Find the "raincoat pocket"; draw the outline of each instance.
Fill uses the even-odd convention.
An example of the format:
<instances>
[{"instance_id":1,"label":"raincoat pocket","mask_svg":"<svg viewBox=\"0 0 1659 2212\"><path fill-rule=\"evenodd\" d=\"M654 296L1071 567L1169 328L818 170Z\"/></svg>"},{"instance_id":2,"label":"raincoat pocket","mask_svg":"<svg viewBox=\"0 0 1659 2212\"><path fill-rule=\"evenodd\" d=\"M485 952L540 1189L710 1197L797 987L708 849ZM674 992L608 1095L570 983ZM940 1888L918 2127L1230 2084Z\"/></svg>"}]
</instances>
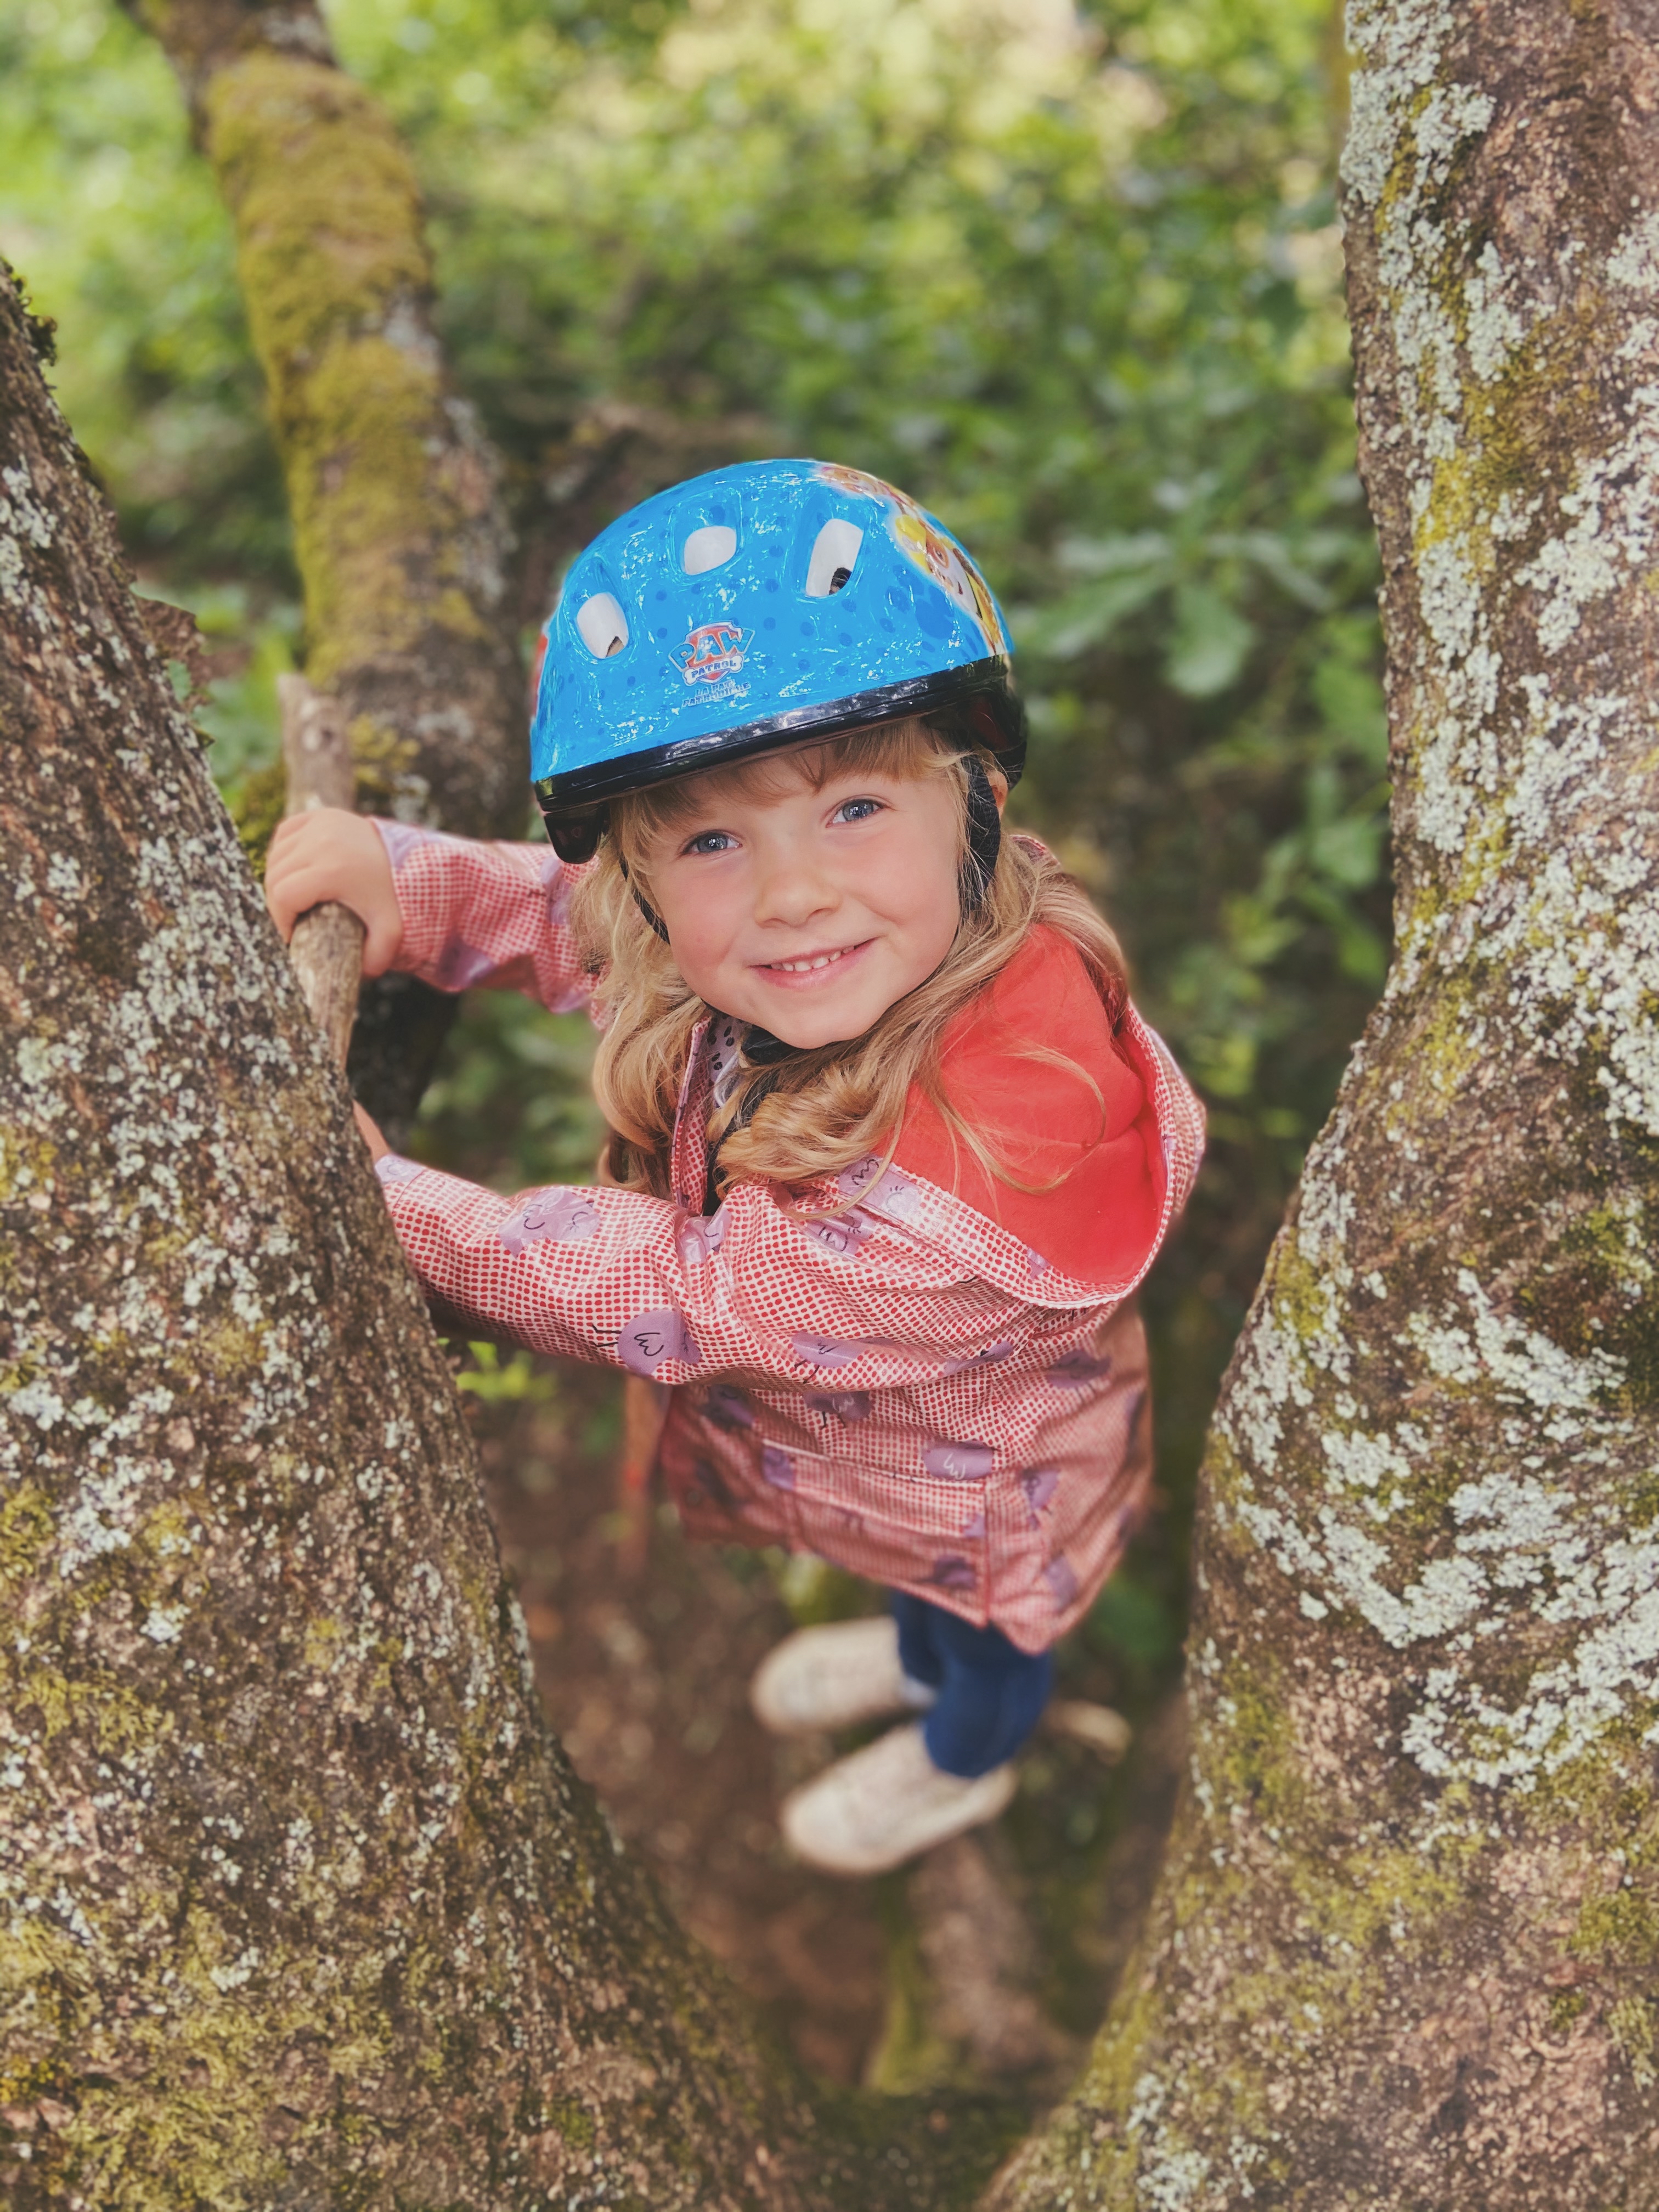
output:
<instances>
[{"instance_id":1,"label":"raincoat pocket","mask_svg":"<svg viewBox=\"0 0 1659 2212\"><path fill-rule=\"evenodd\" d=\"M798 1450L768 1449L780 1464L772 1470L774 1480L787 1477L787 1494L793 1509L794 1543L857 1574L886 1586L950 1590L960 1604L987 1604L986 1498L993 1456L986 1448L970 1445L950 1454L943 1447L933 1449L926 1471L896 1473L864 1462Z\"/></svg>"}]
</instances>

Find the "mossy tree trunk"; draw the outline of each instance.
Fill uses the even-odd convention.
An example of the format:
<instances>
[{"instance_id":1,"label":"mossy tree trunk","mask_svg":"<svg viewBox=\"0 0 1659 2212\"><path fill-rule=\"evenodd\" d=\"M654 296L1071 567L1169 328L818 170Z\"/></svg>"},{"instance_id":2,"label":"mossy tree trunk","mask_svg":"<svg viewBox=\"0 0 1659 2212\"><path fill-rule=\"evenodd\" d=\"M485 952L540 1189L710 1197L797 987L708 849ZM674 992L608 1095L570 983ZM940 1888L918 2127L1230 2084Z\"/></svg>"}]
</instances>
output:
<instances>
[{"instance_id":1,"label":"mossy tree trunk","mask_svg":"<svg viewBox=\"0 0 1659 2212\"><path fill-rule=\"evenodd\" d=\"M1655 2001L1659 2000L1659 1341L1653 1259L1659 1232L1659 12L1646 0L1357 1L1345 205L1364 475L1382 540L1393 745L1398 951L1389 983L1307 1169L1224 1384L1205 1468L1191 1675L1193 1772L1150 1930L1077 2098L997 2192L1000 2206L1132 2207L1634 2211L1659 2203Z\"/></svg>"},{"instance_id":2,"label":"mossy tree trunk","mask_svg":"<svg viewBox=\"0 0 1659 2212\"><path fill-rule=\"evenodd\" d=\"M315 2208L814 2207L930 2200L933 2185L902 2142L865 2158L826 2139L807 2097L621 1851L544 1728L453 1389L331 1067L128 588L111 525L40 376L19 296L0 264L0 2197L13 2212Z\"/></svg>"},{"instance_id":3,"label":"mossy tree trunk","mask_svg":"<svg viewBox=\"0 0 1659 2212\"><path fill-rule=\"evenodd\" d=\"M365 795L386 810L470 836L520 836L528 814L525 679L517 649L508 530L497 459L448 377L431 320L433 280L417 184L409 158L383 108L336 64L320 10L306 0L123 0L172 61L235 227L240 281L287 488L305 603L307 676L345 708ZM381 1113L399 1124L413 1111L453 1005L404 978L367 989L352 1074Z\"/></svg>"},{"instance_id":4,"label":"mossy tree trunk","mask_svg":"<svg viewBox=\"0 0 1659 2212\"><path fill-rule=\"evenodd\" d=\"M401 809L465 835L516 834L526 815L524 681L512 635L507 568L510 544L495 457L448 379L430 318L433 281L418 187L407 155L380 105L337 66L319 10L307 0L130 0L131 13L161 44L183 84L195 130L234 222L240 286L286 480L305 602L307 678L343 703L361 761L383 777Z\"/></svg>"}]
</instances>

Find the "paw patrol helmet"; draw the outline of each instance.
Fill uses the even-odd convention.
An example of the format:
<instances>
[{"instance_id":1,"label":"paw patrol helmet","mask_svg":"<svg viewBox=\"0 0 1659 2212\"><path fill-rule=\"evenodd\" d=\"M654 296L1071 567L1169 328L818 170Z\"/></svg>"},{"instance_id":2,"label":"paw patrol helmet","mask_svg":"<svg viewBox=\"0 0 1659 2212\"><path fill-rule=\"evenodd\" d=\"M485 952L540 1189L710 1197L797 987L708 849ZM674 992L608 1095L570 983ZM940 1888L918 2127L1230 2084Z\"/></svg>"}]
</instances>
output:
<instances>
[{"instance_id":1,"label":"paw patrol helmet","mask_svg":"<svg viewBox=\"0 0 1659 2212\"><path fill-rule=\"evenodd\" d=\"M548 626L531 739L533 783L556 851L568 861L590 858L605 828L609 800L669 777L904 716L955 708L964 730L991 750L1012 785L1024 767L1026 721L1012 683L1011 651L1000 609L977 568L950 532L902 492L860 471L808 460L769 460L714 471L650 498L614 522L576 559Z\"/></svg>"}]
</instances>

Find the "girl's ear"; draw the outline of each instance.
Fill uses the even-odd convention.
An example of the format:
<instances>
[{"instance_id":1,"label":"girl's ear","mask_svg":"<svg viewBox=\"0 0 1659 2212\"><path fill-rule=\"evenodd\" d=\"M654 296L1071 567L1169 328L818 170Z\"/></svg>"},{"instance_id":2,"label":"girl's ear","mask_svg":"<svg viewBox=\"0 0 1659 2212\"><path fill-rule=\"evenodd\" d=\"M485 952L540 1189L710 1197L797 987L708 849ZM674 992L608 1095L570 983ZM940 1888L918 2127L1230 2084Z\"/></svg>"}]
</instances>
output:
<instances>
[{"instance_id":1,"label":"girl's ear","mask_svg":"<svg viewBox=\"0 0 1659 2212\"><path fill-rule=\"evenodd\" d=\"M991 767L987 771L987 777L1000 817L1003 814L1009 793L1009 787L1006 778L998 768Z\"/></svg>"}]
</instances>

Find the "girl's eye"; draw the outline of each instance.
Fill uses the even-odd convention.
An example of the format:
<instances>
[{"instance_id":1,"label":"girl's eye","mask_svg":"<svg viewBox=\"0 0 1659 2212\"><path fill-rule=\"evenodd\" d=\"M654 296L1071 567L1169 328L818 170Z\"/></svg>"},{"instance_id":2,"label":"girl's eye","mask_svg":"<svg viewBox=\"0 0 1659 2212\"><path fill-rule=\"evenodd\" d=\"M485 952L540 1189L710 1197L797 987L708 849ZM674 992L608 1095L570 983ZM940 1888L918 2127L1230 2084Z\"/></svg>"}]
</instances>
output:
<instances>
[{"instance_id":1,"label":"girl's eye","mask_svg":"<svg viewBox=\"0 0 1659 2212\"><path fill-rule=\"evenodd\" d=\"M836 809L832 819L836 822L856 823L869 819L883 810L883 803L874 799L860 798L848 800Z\"/></svg>"},{"instance_id":2,"label":"girl's eye","mask_svg":"<svg viewBox=\"0 0 1659 2212\"><path fill-rule=\"evenodd\" d=\"M728 833L714 830L697 834L689 841L684 849L684 854L690 855L712 855L726 851L734 842Z\"/></svg>"}]
</instances>

